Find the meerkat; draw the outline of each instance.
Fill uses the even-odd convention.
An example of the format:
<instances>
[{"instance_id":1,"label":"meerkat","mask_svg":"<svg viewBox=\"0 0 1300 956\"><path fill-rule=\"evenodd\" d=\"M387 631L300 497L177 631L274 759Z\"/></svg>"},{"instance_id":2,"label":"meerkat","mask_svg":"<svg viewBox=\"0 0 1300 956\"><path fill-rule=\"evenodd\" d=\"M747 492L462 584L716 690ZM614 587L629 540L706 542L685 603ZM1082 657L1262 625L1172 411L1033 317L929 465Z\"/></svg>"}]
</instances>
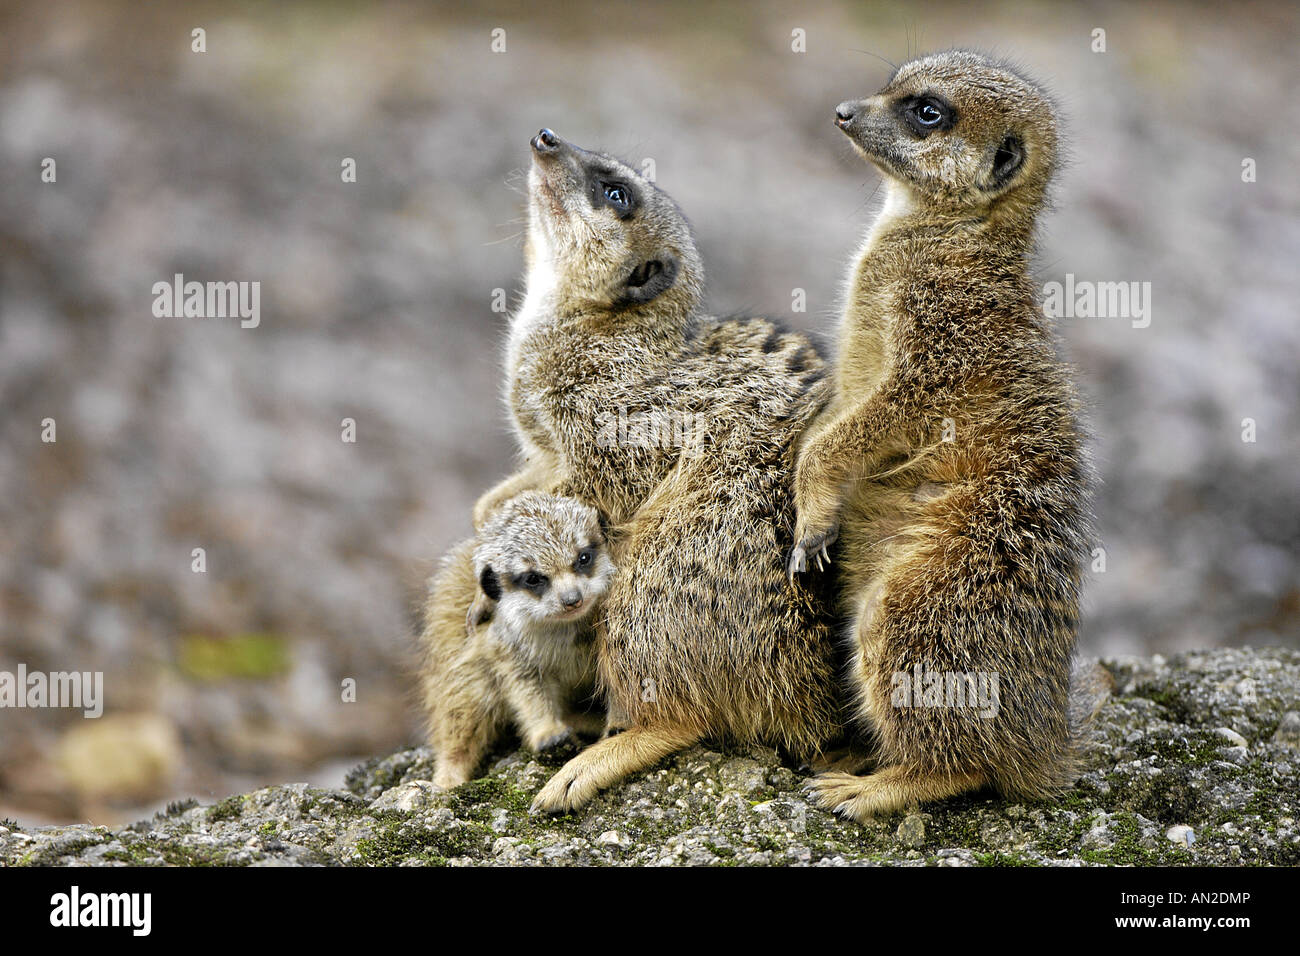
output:
<instances>
[{"instance_id":1,"label":"meerkat","mask_svg":"<svg viewBox=\"0 0 1300 956\"><path fill-rule=\"evenodd\" d=\"M488 520L478 537L454 547L431 583L424 633L425 665L422 680L435 764L433 783L446 789L468 781L505 724L513 722L526 746L543 752L572 740L575 733L599 734L605 721L582 706L594 698L595 663L592 616L615 573L597 511L577 500L527 491L505 502Z\"/></svg>"},{"instance_id":2,"label":"meerkat","mask_svg":"<svg viewBox=\"0 0 1300 956\"><path fill-rule=\"evenodd\" d=\"M987 786L1013 797L1039 798L1074 782L1077 747L1067 708L1083 559L1087 552L1091 476L1068 369L1056 358L1053 335L1037 305L1029 271L1035 228L1057 160L1057 120L1049 96L1018 72L976 53L949 52L909 61L876 96L839 105L834 121L884 177L888 197L851 270L830 400L800 441L795 481L798 520L788 567L792 576L824 562L833 543L842 610L851 620L851 677L858 715L878 742L877 765L870 775L823 774L808 781L815 803L858 820ZM973 675L995 676L998 701L990 708L950 706L947 692L931 697L932 678L960 685Z\"/></svg>"},{"instance_id":3,"label":"meerkat","mask_svg":"<svg viewBox=\"0 0 1300 956\"><path fill-rule=\"evenodd\" d=\"M701 313L703 270L689 226L675 203L642 175L608 155L586 151L543 129L532 141L525 298L511 322L507 347L507 399L527 467L481 499L475 513L481 520L520 487L538 487L578 497L609 517L619 571L604 602L597 642L598 689L627 728L579 753L546 784L533 803L536 813L571 810L625 776L705 737L783 746L792 756L817 755L842 729L834 644L825 602L786 579L784 557L792 544L794 443L824 397L824 362L804 336L783 333L766 319L714 319Z\"/></svg>"}]
</instances>

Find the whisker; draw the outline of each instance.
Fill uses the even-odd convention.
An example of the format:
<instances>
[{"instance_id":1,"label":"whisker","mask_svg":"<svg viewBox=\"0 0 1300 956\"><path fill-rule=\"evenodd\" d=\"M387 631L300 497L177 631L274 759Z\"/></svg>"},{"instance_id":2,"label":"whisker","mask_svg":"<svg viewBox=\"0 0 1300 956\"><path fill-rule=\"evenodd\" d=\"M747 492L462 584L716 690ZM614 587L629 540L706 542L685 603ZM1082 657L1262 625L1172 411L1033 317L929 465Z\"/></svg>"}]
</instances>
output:
<instances>
[{"instance_id":1,"label":"whisker","mask_svg":"<svg viewBox=\"0 0 1300 956\"><path fill-rule=\"evenodd\" d=\"M899 67L894 63L880 54L875 53L871 51L858 49L854 48L850 48L850 52L856 52L875 57L888 65L896 71Z\"/></svg>"}]
</instances>

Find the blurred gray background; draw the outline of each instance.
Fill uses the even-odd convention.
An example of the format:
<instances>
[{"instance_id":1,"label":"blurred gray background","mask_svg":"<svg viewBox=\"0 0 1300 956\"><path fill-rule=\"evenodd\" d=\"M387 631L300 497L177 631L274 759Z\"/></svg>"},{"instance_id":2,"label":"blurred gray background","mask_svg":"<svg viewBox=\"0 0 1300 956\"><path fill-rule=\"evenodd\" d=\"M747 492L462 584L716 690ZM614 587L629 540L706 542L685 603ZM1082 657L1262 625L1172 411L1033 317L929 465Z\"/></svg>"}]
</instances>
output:
<instances>
[{"instance_id":1,"label":"blurred gray background","mask_svg":"<svg viewBox=\"0 0 1300 956\"><path fill-rule=\"evenodd\" d=\"M1300 482L1297 169L1296 4L822 3L514 5L30 3L0 3L0 670L104 670L106 711L98 721L67 711L0 710L0 813L26 822L127 819L177 796L219 797L254 785L300 779L337 783L347 763L419 739L409 675L413 609L432 561L467 531L474 497L510 467L512 449L499 398L498 355L506 318L491 309L495 289L518 294L526 143L539 126L656 167L658 179L692 217L709 272L711 308L769 313L822 335L834 327L841 276L875 208L877 180L830 122L836 102L873 92L908 55L960 44L1014 57L1060 97L1071 159L1043 232L1038 279L1151 282L1151 326L1138 330L1125 318L1061 319L1062 339L1091 404L1100 474L1099 529L1107 570L1089 575L1082 651L1147 654L1218 645L1300 645ZM261 281L261 327L242 330L235 319L154 318L152 286L177 272L194 281ZM357 160L358 183L340 182L342 158ZM43 158L57 160L57 183L40 182ZM194 547L207 549L207 573L190 571ZM342 418L356 419L356 444L340 441ZM42 419L56 419L57 443L40 441ZM792 289L806 290L807 312L791 313ZM191 52L193 28L205 29L207 53ZM356 679L356 703L339 699L343 679ZM1241 181L1244 157L1257 161L1257 182ZM1242 419L1256 421L1257 441L1241 441ZM792 52L792 30L805 30L806 53ZM505 29L506 52L491 51L495 28ZM1096 28L1106 30L1106 53L1092 52Z\"/></svg>"}]
</instances>

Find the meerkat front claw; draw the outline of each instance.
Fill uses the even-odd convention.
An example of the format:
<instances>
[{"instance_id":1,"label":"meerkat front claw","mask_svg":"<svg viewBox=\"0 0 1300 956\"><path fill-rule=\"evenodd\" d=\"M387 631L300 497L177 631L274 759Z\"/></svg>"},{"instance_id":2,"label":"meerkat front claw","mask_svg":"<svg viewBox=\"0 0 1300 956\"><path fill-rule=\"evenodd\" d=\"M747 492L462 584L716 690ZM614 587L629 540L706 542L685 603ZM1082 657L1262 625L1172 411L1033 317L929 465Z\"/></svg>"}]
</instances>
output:
<instances>
[{"instance_id":1,"label":"meerkat front claw","mask_svg":"<svg viewBox=\"0 0 1300 956\"><path fill-rule=\"evenodd\" d=\"M816 564L818 570L823 570L830 561L829 548L838 538L838 526L833 526L824 533L803 536L791 553L789 564L789 574L792 581L796 574L804 573L812 562Z\"/></svg>"},{"instance_id":2,"label":"meerkat front claw","mask_svg":"<svg viewBox=\"0 0 1300 956\"><path fill-rule=\"evenodd\" d=\"M495 603L480 592L479 592L471 604L466 617L466 634L471 636L480 625L492 619Z\"/></svg>"},{"instance_id":3,"label":"meerkat front claw","mask_svg":"<svg viewBox=\"0 0 1300 956\"><path fill-rule=\"evenodd\" d=\"M797 544L791 552L788 563L788 575L792 584L797 575L803 573L807 570L807 553L803 546Z\"/></svg>"},{"instance_id":4,"label":"meerkat front claw","mask_svg":"<svg viewBox=\"0 0 1300 956\"><path fill-rule=\"evenodd\" d=\"M861 821L871 814L862 812L858 805L863 793L866 778L840 771L828 771L804 781L801 788L809 795L809 802L821 809L852 819Z\"/></svg>"}]
</instances>

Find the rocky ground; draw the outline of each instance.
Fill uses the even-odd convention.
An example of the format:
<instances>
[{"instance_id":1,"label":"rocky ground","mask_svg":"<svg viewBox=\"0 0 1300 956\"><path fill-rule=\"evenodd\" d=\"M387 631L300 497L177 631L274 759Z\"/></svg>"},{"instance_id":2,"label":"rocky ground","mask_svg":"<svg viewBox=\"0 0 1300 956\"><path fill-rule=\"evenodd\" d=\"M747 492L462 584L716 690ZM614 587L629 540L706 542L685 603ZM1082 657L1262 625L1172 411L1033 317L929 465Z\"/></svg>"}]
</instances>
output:
<instances>
[{"instance_id":1,"label":"rocky ground","mask_svg":"<svg viewBox=\"0 0 1300 956\"><path fill-rule=\"evenodd\" d=\"M561 759L514 751L494 758L485 776L449 792L433 789L427 749L404 750L355 768L343 789L317 789L304 784L271 787L202 807L186 800L148 820L118 830L84 825L31 829L6 820L0 828L0 865L873 865L1300 865L1300 653L1288 650L1220 650L1162 659L1115 658L1102 661L1116 687L1093 723L1087 770L1076 787L1058 800L1011 804L987 795L960 798L859 826L809 806L800 789L801 775L763 748L730 753L696 746L602 796L582 811L557 818L531 817L528 804Z\"/></svg>"}]
</instances>

